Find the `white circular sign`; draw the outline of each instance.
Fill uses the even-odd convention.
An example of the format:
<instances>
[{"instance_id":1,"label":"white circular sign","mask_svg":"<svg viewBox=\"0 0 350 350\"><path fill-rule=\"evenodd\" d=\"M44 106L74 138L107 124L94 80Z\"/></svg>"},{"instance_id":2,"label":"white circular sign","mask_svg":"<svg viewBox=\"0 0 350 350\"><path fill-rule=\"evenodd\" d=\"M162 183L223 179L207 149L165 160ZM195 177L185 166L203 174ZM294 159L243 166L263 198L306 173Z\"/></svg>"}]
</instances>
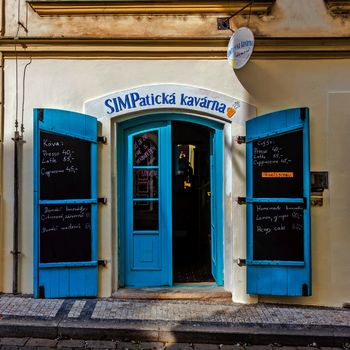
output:
<instances>
[{"instance_id":1,"label":"white circular sign","mask_svg":"<svg viewBox=\"0 0 350 350\"><path fill-rule=\"evenodd\" d=\"M227 54L227 58L229 62L233 69L239 69L243 67L249 60L253 51L254 47L254 36L251 30L245 27L241 27L235 31L230 40L228 45Z\"/></svg>"}]
</instances>

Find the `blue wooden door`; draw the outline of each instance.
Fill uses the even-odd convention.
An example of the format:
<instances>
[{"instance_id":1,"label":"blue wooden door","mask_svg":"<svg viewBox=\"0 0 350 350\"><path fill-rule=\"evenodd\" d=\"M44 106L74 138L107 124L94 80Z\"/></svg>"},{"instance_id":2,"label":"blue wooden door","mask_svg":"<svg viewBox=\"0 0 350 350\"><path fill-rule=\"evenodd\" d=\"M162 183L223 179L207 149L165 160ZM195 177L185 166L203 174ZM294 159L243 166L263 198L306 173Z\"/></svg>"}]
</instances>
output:
<instances>
[{"instance_id":1,"label":"blue wooden door","mask_svg":"<svg viewBox=\"0 0 350 350\"><path fill-rule=\"evenodd\" d=\"M171 286L172 282L172 225L171 221L172 215L171 195L172 191L171 170L171 125L170 121L149 124L126 130L125 139L127 143L125 178L125 188L126 192L125 199L125 250L124 255L125 271L123 284L127 287L148 287Z\"/></svg>"},{"instance_id":2,"label":"blue wooden door","mask_svg":"<svg viewBox=\"0 0 350 350\"><path fill-rule=\"evenodd\" d=\"M223 275L223 212L224 214L223 205L223 134L222 129L212 129L210 136L210 203L211 207L210 211L211 213L211 266L212 274L218 286L223 285L224 278Z\"/></svg>"},{"instance_id":3,"label":"blue wooden door","mask_svg":"<svg viewBox=\"0 0 350 350\"><path fill-rule=\"evenodd\" d=\"M311 296L310 212L309 149L309 117L307 108L297 108L272 113L249 120L246 124L247 192L247 293L254 294L298 296Z\"/></svg>"},{"instance_id":4,"label":"blue wooden door","mask_svg":"<svg viewBox=\"0 0 350 350\"><path fill-rule=\"evenodd\" d=\"M97 123L96 118L73 112L51 109L35 109L34 114L34 293L35 297L51 298L97 296L97 274L98 270L97 251Z\"/></svg>"}]
</instances>

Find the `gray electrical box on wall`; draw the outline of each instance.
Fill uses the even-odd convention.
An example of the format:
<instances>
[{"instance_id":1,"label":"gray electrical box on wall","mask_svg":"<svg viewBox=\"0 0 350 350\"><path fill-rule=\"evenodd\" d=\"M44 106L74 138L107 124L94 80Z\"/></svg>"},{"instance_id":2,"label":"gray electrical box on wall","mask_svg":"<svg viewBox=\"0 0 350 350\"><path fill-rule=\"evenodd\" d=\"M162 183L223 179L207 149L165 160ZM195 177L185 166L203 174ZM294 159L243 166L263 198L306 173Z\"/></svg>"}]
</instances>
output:
<instances>
[{"instance_id":1,"label":"gray electrical box on wall","mask_svg":"<svg viewBox=\"0 0 350 350\"><path fill-rule=\"evenodd\" d=\"M326 171L312 171L310 173L311 195L311 202L312 206L323 206L323 193L325 189L328 189L328 172Z\"/></svg>"}]
</instances>

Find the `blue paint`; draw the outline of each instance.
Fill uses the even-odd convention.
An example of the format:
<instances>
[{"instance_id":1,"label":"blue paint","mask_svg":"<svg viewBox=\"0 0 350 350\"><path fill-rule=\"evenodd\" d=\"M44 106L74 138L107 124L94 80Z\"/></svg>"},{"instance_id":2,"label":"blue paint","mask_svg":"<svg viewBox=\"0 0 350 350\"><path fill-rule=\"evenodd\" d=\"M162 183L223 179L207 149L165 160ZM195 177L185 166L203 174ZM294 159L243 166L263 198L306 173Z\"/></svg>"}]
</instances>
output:
<instances>
[{"instance_id":1,"label":"blue paint","mask_svg":"<svg viewBox=\"0 0 350 350\"><path fill-rule=\"evenodd\" d=\"M45 297L48 298L97 296L97 275L98 271L97 256L97 228L98 224L97 211L97 130L98 125L96 118L77 113L62 110L48 109L43 110L43 121L39 121L39 110L35 109L34 112L34 241L34 295L37 299L39 295L39 287L43 286L45 290ZM91 198L84 199L52 200L41 201L39 197L40 189L40 132L43 131L70 136L91 142ZM81 203L91 204L91 224L92 228L91 237L91 261L79 262L47 263L40 263L40 204L72 204Z\"/></svg>"},{"instance_id":2,"label":"blue paint","mask_svg":"<svg viewBox=\"0 0 350 350\"><path fill-rule=\"evenodd\" d=\"M118 194L117 198L118 204L119 282L120 286L135 287L149 287L172 286L172 214L171 210L172 198L171 170L172 166L171 159L171 121L184 121L206 126L212 129L212 150L211 154L212 184L211 192L212 210L213 219L212 232L213 250L212 254L213 260L213 273L219 286L223 284L223 219L224 215L223 204L223 124L218 122L190 115L163 113L159 113L132 119L118 124L117 135L117 171L119 175L117 184ZM159 231L132 231L132 202L137 199L132 198L132 170L146 167L132 166L132 136L147 131L158 130L159 134L159 174L160 178L159 195L159 213L160 211ZM138 251L142 250L145 240L140 240L142 236L149 236L148 241L157 240L153 237L159 233L162 241L159 246L163 248L155 257L154 266L147 266L147 262L140 266L140 256L136 256L136 267L133 246L130 241L131 235L137 235ZM158 256L162 257L164 264L157 267ZM158 166L150 166L145 168L156 169ZM156 201L158 198L146 199Z\"/></svg>"},{"instance_id":3,"label":"blue paint","mask_svg":"<svg viewBox=\"0 0 350 350\"><path fill-rule=\"evenodd\" d=\"M168 286L172 284L171 266L172 258L171 242L172 238L171 211L171 201L167 200L171 197L171 148L169 142L171 138L171 126L169 122L158 122L147 125L147 128L137 126L133 128L129 128L125 130L125 140L127 144L126 157L126 162L127 166L124 170L126 175L124 182L125 190L125 199L122 203L125 207L125 248L126 254L124 254L125 284L128 287L143 287ZM145 133L156 131L158 136L158 166L133 166L133 138ZM133 198L133 169L157 169L159 180L158 198ZM158 203L158 230L137 230L133 228L134 201L148 203Z\"/></svg>"},{"instance_id":4,"label":"blue paint","mask_svg":"<svg viewBox=\"0 0 350 350\"><path fill-rule=\"evenodd\" d=\"M297 108L276 112L252 119L246 123L247 141L246 156L247 168L247 293L252 294L298 296L304 295L302 289L305 283L308 287L308 295L311 295L311 240L310 217L310 177L309 154L309 120L308 109ZM297 130L303 130L303 150L304 162L303 166L304 172L303 177L304 189L303 194L304 198L253 198L253 141L267 137L275 136ZM303 203L306 197L306 207L304 210L304 261L253 261L253 203L262 202L276 202Z\"/></svg>"}]
</instances>

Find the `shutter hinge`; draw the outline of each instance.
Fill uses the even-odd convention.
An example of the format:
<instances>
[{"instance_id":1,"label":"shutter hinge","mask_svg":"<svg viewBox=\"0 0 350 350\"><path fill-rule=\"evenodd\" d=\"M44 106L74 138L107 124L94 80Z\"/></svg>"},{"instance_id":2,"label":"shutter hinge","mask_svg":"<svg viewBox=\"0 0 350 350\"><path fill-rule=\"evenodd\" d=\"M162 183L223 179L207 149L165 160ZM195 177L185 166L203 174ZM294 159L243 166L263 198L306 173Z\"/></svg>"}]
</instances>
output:
<instances>
[{"instance_id":1,"label":"shutter hinge","mask_svg":"<svg viewBox=\"0 0 350 350\"><path fill-rule=\"evenodd\" d=\"M97 138L97 142L104 144L108 143L107 142L107 137L105 136L98 136Z\"/></svg>"},{"instance_id":2,"label":"shutter hinge","mask_svg":"<svg viewBox=\"0 0 350 350\"><path fill-rule=\"evenodd\" d=\"M40 284L38 294L39 299L45 299L45 288L42 284L41 286Z\"/></svg>"},{"instance_id":3,"label":"shutter hinge","mask_svg":"<svg viewBox=\"0 0 350 350\"><path fill-rule=\"evenodd\" d=\"M37 116L38 114L38 120L42 122L43 122L44 116L44 110L42 109L38 109Z\"/></svg>"},{"instance_id":4,"label":"shutter hinge","mask_svg":"<svg viewBox=\"0 0 350 350\"><path fill-rule=\"evenodd\" d=\"M237 136L236 135L235 140L238 144L242 144L246 143L246 136Z\"/></svg>"},{"instance_id":5,"label":"shutter hinge","mask_svg":"<svg viewBox=\"0 0 350 350\"><path fill-rule=\"evenodd\" d=\"M306 209L307 209L307 198L305 197L303 197L303 208Z\"/></svg>"},{"instance_id":6,"label":"shutter hinge","mask_svg":"<svg viewBox=\"0 0 350 350\"><path fill-rule=\"evenodd\" d=\"M246 197L237 197L237 203L240 205L242 205L246 204Z\"/></svg>"},{"instance_id":7,"label":"shutter hinge","mask_svg":"<svg viewBox=\"0 0 350 350\"><path fill-rule=\"evenodd\" d=\"M106 267L108 262L106 259L99 259L98 262L98 266L101 266Z\"/></svg>"},{"instance_id":8,"label":"shutter hinge","mask_svg":"<svg viewBox=\"0 0 350 350\"><path fill-rule=\"evenodd\" d=\"M246 259L238 258L233 260L235 264L236 263L239 267L240 265L240 267L248 265L246 263Z\"/></svg>"},{"instance_id":9,"label":"shutter hinge","mask_svg":"<svg viewBox=\"0 0 350 350\"><path fill-rule=\"evenodd\" d=\"M99 197L98 199L98 203L105 204L103 205L107 204L107 198L105 197Z\"/></svg>"}]
</instances>

